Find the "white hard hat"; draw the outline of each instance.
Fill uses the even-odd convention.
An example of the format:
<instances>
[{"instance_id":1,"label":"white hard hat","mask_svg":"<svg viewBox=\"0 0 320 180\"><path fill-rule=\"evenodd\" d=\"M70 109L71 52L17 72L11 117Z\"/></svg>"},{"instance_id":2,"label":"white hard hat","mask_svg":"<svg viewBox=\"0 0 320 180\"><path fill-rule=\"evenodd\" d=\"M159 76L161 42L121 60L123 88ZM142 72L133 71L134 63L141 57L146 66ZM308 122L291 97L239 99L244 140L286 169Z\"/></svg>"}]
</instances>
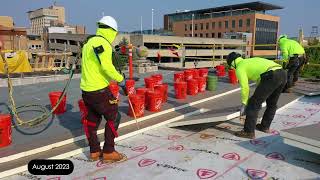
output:
<instances>
[{"instance_id":1,"label":"white hard hat","mask_svg":"<svg viewBox=\"0 0 320 180\"><path fill-rule=\"evenodd\" d=\"M112 17L110 16L105 16L101 18L97 23L98 25L101 24L106 25L112 28L117 31L118 31L118 28L116 20Z\"/></svg>"}]
</instances>

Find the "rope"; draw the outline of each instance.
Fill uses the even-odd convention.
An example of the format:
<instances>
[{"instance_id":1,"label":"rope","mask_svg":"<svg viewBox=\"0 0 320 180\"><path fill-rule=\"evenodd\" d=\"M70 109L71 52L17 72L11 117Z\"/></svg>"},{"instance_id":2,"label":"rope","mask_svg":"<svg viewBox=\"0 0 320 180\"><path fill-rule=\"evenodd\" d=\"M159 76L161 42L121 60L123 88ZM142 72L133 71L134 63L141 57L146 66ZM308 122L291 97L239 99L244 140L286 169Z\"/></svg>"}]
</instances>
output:
<instances>
[{"instance_id":1,"label":"rope","mask_svg":"<svg viewBox=\"0 0 320 180\"><path fill-rule=\"evenodd\" d=\"M47 108L41 105L37 104L28 104L20 106L16 106L16 104L13 95L13 85L12 81L10 77L9 69L7 60L6 59L3 54L4 53L0 53L4 63L4 67L6 72L8 85L8 91L9 101L11 106L9 110L11 115L14 116L18 123L12 127L22 126L23 125L27 125L31 127L35 126L41 123L51 116L52 114L57 108L61 102L66 93L67 89L69 86L72 78L74 74L74 71L72 70L69 71L69 78L63 90L61 95L58 100L58 101L51 111L48 111ZM40 108L39 112L43 113L42 114L32 119L28 120L23 120L19 115L19 113L24 112L30 107L36 108L34 107ZM74 63L78 62L78 55Z\"/></svg>"}]
</instances>

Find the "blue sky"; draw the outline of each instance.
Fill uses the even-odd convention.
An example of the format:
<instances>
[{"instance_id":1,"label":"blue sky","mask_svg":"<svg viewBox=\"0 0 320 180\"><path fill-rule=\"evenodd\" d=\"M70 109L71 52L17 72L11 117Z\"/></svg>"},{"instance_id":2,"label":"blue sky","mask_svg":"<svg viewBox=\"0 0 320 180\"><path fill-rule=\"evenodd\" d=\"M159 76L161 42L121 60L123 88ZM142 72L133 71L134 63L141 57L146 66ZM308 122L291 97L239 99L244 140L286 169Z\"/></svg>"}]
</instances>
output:
<instances>
[{"instance_id":1,"label":"blue sky","mask_svg":"<svg viewBox=\"0 0 320 180\"><path fill-rule=\"evenodd\" d=\"M82 24L86 26L88 31L91 33L95 32L95 22L101 17L103 12L106 15L110 15L116 18L121 31L127 31L140 30L140 17L143 16L143 29L151 29L151 9L154 8L154 27L159 28L163 26L163 15L165 14L174 12L179 9L182 10L186 9L191 10L246 2L253 2L249 0L157 0L120 0L116 1L100 0L56 0L57 4L65 6L66 10L66 21L71 24ZM297 36L299 27L303 27L306 36L309 36L311 31L311 26L320 26L319 15L320 0L262 0L262 1L279 5L286 8L282 10L272 11L270 13L281 17L280 28L280 33L285 33L291 36ZM53 4L54 0L1 0L0 15L13 16L17 26L30 26L26 12L32 10L43 7L46 7Z\"/></svg>"}]
</instances>

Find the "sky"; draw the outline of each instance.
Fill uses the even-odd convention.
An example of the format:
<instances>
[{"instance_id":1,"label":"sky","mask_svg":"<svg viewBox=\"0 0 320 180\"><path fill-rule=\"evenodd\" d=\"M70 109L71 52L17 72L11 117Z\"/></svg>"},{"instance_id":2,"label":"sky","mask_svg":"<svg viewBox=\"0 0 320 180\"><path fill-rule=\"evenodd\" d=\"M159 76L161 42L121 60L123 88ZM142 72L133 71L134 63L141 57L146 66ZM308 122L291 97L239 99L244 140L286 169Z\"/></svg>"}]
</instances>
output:
<instances>
[{"instance_id":1,"label":"sky","mask_svg":"<svg viewBox=\"0 0 320 180\"><path fill-rule=\"evenodd\" d=\"M30 23L26 12L32 10L43 7L47 7L51 5L55 2L59 5L64 6L66 11L66 23L73 24L85 25L89 33L95 33L95 22L104 15L112 15L118 22L119 31L129 31L140 30L141 15L142 19L143 29L151 29L152 9L154 9L154 28L163 28L163 15L166 14L175 12L177 10L193 10L240 3L247 2L253 2L249 0L156 0L118 0L116 1L104 0L23 0L1 0L0 7L0 16L12 16L16 25L19 26L29 27ZM297 36L299 28L302 27L306 36L310 35L312 26L320 26L319 15L320 0L260 0L262 1L282 6L284 9L280 10L270 11L269 14L277 15L281 17L280 24L280 33L288 34L290 36Z\"/></svg>"}]
</instances>

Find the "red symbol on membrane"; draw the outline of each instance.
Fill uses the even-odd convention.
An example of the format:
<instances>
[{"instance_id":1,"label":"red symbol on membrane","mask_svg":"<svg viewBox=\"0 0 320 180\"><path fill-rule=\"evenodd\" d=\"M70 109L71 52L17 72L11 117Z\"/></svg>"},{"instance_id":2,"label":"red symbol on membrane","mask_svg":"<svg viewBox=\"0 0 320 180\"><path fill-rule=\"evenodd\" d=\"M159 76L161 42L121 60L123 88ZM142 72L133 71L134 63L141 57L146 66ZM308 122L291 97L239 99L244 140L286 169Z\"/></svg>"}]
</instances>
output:
<instances>
[{"instance_id":1,"label":"red symbol on membrane","mask_svg":"<svg viewBox=\"0 0 320 180\"><path fill-rule=\"evenodd\" d=\"M294 115L291 117L296 118L306 118L306 116L302 115Z\"/></svg>"},{"instance_id":2,"label":"red symbol on membrane","mask_svg":"<svg viewBox=\"0 0 320 180\"><path fill-rule=\"evenodd\" d=\"M298 123L292 122L283 122L284 125L289 126L294 126Z\"/></svg>"},{"instance_id":3,"label":"red symbol on membrane","mask_svg":"<svg viewBox=\"0 0 320 180\"><path fill-rule=\"evenodd\" d=\"M61 177L51 177L53 178L49 178L46 180L61 180Z\"/></svg>"},{"instance_id":4,"label":"red symbol on membrane","mask_svg":"<svg viewBox=\"0 0 320 180\"><path fill-rule=\"evenodd\" d=\"M253 169L247 169L246 172L249 177L253 179L261 179L267 176L267 172L259 170Z\"/></svg>"},{"instance_id":5,"label":"red symbol on membrane","mask_svg":"<svg viewBox=\"0 0 320 180\"><path fill-rule=\"evenodd\" d=\"M285 158L282 154L275 152L271 153L270 153L266 155L266 158L270 159L279 160L285 160Z\"/></svg>"},{"instance_id":6,"label":"red symbol on membrane","mask_svg":"<svg viewBox=\"0 0 320 180\"><path fill-rule=\"evenodd\" d=\"M139 167L144 167L154 164L156 161L157 160L147 159L143 159L138 162Z\"/></svg>"},{"instance_id":7,"label":"red symbol on membrane","mask_svg":"<svg viewBox=\"0 0 320 180\"><path fill-rule=\"evenodd\" d=\"M132 151L139 152L145 152L147 150L147 146L137 146L139 147L135 147L131 149Z\"/></svg>"},{"instance_id":8,"label":"red symbol on membrane","mask_svg":"<svg viewBox=\"0 0 320 180\"><path fill-rule=\"evenodd\" d=\"M169 135L168 138L168 140L176 140L182 137L178 135Z\"/></svg>"},{"instance_id":9,"label":"red symbol on membrane","mask_svg":"<svg viewBox=\"0 0 320 180\"><path fill-rule=\"evenodd\" d=\"M229 153L225 154L221 157L225 159L239 161L240 159L240 158L239 154L235 153Z\"/></svg>"},{"instance_id":10,"label":"red symbol on membrane","mask_svg":"<svg viewBox=\"0 0 320 180\"><path fill-rule=\"evenodd\" d=\"M174 151L180 151L184 150L184 147L182 145L178 145L178 146L169 147L168 149Z\"/></svg>"},{"instance_id":11,"label":"red symbol on membrane","mask_svg":"<svg viewBox=\"0 0 320 180\"><path fill-rule=\"evenodd\" d=\"M96 167L101 168L99 167L104 167L108 165L107 163L102 163L104 162L100 160L100 161L97 162Z\"/></svg>"},{"instance_id":12,"label":"red symbol on membrane","mask_svg":"<svg viewBox=\"0 0 320 180\"><path fill-rule=\"evenodd\" d=\"M215 176L215 175L218 173L212 170L206 169L198 169L197 172L197 176L201 179L208 179Z\"/></svg>"},{"instance_id":13,"label":"red symbol on membrane","mask_svg":"<svg viewBox=\"0 0 320 180\"><path fill-rule=\"evenodd\" d=\"M280 135L280 132L276 130L271 130L271 134L276 135Z\"/></svg>"},{"instance_id":14,"label":"red symbol on membrane","mask_svg":"<svg viewBox=\"0 0 320 180\"><path fill-rule=\"evenodd\" d=\"M107 178L105 177L100 177L93 179L94 180L107 180Z\"/></svg>"},{"instance_id":15,"label":"red symbol on membrane","mask_svg":"<svg viewBox=\"0 0 320 180\"><path fill-rule=\"evenodd\" d=\"M253 145L257 146L266 144L266 141L261 140L257 140L253 139L255 140L250 140L250 143Z\"/></svg>"}]
</instances>

